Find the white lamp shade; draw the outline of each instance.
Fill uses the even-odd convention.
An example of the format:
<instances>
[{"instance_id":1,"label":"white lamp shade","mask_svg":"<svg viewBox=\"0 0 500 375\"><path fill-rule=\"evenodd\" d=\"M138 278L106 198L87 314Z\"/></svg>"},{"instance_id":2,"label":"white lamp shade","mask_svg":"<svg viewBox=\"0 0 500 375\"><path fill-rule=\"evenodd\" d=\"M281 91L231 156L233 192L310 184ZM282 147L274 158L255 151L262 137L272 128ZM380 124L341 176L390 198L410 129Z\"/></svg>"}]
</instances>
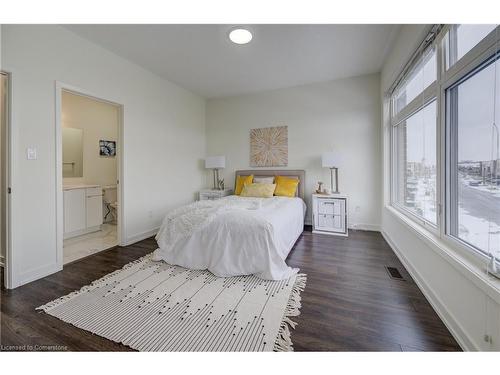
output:
<instances>
[{"instance_id":1,"label":"white lamp shade","mask_svg":"<svg viewBox=\"0 0 500 375\"><path fill-rule=\"evenodd\" d=\"M341 163L341 157L338 153L334 152L326 152L322 154L322 167L332 168L333 167L339 167Z\"/></svg>"},{"instance_id":2,"label":"white lamp shade","mask_svg":"<svg viewBox=\"0 0 500 375\"><path fill-rule=\"evenodd\" d=\"M205 158L205 168L210 169L214 169L225 168L226 159L225 156L210 156Z\"/></svg>"}]
</instances>

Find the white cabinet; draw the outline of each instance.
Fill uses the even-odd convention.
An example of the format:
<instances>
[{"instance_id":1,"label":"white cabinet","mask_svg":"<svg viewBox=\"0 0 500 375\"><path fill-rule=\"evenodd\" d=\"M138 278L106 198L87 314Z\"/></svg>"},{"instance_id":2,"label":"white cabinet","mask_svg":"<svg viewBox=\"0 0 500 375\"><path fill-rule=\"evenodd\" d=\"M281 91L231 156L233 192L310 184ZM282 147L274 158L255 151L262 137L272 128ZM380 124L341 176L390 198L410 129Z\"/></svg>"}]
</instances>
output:
<instances>
[{"instance_id":1,"label":"white cabinet","mask_svg":"<svg viewBox=\"0 0 500 375\"><path fill-rule=\"evenodd\" d=\"M71 190L64 191L64 233L71 233L75 232L82 231L86 228L86 207L85 203L86 197L86 193L85 189L75 189Z\"/></svg>"},{"instance_id":2,"label":"white cabinet","mask_svg":"<svg viewBox=\"0 0 500 375\"><path fill-rule=\"evenodd\" d=\"M103 223L103 212L102 195L98 196L87 196L86 203L86 227L89 228L99 226Z\"/></svg>"},{"instance_id":3,"label":"white cabinet","mask_svg":"<svg viewBox=\"0 0 500 375\"><path fill-rule=\"evenodd\" d=\"M206 190L201 190L199 193L199 200L216 200L226 196L232 195L233 193L234 192L230 189L220 190L216 190L208 189Z\"/></svg>"},{"instance_id":4,"label":"white cabinet","mask_svg":"<svg viewBox=\"0 0 500 375\"><path fill-rule=\"evenodd\" d=\"M346 195L334 194L325 195L321 194L313 194L312 200L313 210L313 233L319 233L335 235L348 236L348 229L347 225L348 221L347 208L347 203L348 199Z\"/></svg>"},{"instance_id":5,"label":"white cabinet","mask_svg":"<svg viewBox=\"0 0 500 375\"><path fill-rule=\"evenodd\" d=\"M65 239L100 230L103 222L102 193L101 187L86 187L65 189L63 194L64 208L64 237Z\"/></svg>"}]
</instances>

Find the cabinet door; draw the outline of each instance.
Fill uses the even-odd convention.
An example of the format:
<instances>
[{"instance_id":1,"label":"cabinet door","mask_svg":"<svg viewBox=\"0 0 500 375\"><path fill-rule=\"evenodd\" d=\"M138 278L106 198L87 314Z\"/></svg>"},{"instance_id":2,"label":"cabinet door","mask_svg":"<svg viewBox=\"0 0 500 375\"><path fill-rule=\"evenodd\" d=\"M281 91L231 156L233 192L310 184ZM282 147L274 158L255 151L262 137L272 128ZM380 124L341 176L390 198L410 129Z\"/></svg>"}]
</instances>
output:
<instances>
[{"instance_id":1,"label":"cabinet door","mask_svg":"<svg viewBox=\"0 0 500 375\"><path fill-rule=\"evenodd\" d=\"M86 229L86 215L85 200L86 198L85 189L75 189L71 190L64 191L63 197L64 211L64 233L69 233Z\"/></svg>"},{"instance_id":2,"label":"cabinet door","mask_svg":"<svg viewBox=\"0 0 500 375\"><path fill-rule=\"evenodd\" d=\"M92 196L86 198L86 226L89 228L101 225L103 223L102 200L102 196Z\"/></svg>"}]
</instances>

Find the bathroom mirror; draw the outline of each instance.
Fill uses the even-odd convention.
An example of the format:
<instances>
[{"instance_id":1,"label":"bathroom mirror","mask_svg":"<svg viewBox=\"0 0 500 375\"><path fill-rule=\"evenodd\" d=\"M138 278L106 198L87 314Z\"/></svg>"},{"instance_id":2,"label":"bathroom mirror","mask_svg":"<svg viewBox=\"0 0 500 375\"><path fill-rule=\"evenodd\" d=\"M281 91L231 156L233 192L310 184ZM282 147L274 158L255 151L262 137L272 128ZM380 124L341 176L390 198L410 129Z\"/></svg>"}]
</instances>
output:
<instances>
[{"instance_id":1,"label":"bathroom mirror","mask_svg":"<svg viewBox=\"0 0 500 375\"><path fill-rule=\"evenodd\" d=\"M83 177L83 130L75 128L63 128L62 133L63 153L62 151L63 177Z\"/></svg>"}]
</instances>

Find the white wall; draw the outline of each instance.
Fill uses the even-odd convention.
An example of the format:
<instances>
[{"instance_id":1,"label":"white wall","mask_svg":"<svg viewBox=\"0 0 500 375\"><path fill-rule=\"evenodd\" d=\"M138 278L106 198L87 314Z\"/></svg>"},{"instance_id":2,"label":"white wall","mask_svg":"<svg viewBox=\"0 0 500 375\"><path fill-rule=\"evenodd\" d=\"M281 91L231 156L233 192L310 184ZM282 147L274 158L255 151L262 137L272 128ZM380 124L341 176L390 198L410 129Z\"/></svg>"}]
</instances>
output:
<instances>
[{"instance_id":1,"label":"white wall","mask_svg":"<svg viewBox=\"0 0 500 375\"><path fill-rule=\"evenodd\" d=\"M6 233L5 229L6 207L5 185L6 177L6 166L5 162L7 154L6 151L6 132L7 110L6 106L7 102L6 89L7 88L6 83L7 80L4 75L0 75L0 265L3 265L5 261L6 247Z\"/></svg>"},{"instance_id":2,"label":"white wall","mask_svg":"<svg viewBox=\"0 0 500 375\"><path fill-rule=\"evenodd\" d=\"M344 164L339 170L339 185L340 191L350 196L350 223L360 228L379 229L381 184L380 133L380 97L379 74L351 78L247 95L207 100L207 154L212 155L226 155L226 168L222 173L228 187L234 186L234 170L249 168L249 129L282 125L288 125L288 169L306 169L305 193L308 206L311 200L310 195L320 180L330 185L330 170L321 167L321 154L326 151L337 150L343 155ZM211 186L211 175L208 171L206 185ZM306 222L310 223L310 210Z\"/></svg>"},{"instance_id":3,"label":"white wall","mask_svg":"<svg viewBox=\"0 0 500 375\"><path fill-rule=\"evenodd\" d=\"M382 232L396 253L440 316L464 349L469 350L500 350L500 291L485 283L482 271L468 265L466 260L461 258L450 249L446 249L439 239L415 228L387 206L389 202L389 130L388 101L384 94L425 35L427 27L423 25L407 25L401 29L392 51L384 64L381 75L381 81L383 117L382 122L383 146L383 166L384 170L383 187L384 196L382 212ZM492 345L484 341L484 334L492 335L493 340Z\"/></svg>"},{"instance_id":4,"label":"white wall","mask_svg":"<svg viewBox=\"0 0 500 375\"><path fill-rule=\"evenodd\" d=\"M5 156L6 156L4 144L5 140L5 124L6 107L5 109L4 77L0 75L0 265L4 265L5 260L6 246L5 239L6 237L4 220L6 213L5 205L6 206L4 190L5 176L4 178ZM1 45L2 25L0 25L0 71L2 70L1 57Z\"/></svg>"},{"instance_id":5,"label":"white wall","mask_svg":"<svg viewBox=\"0 0 500 375\"><path fill-rule=\"evenodd\" d=\"M204 179L201 160L205 154L205 103L204 99L157 76L79 37L60 26L46 25L4 25L2 32L2 67L12 73L13 94L12 101L13 155L12 185L13 287L58 270L56 251L55 81L59 81L80 88L97 96L124 105L124 174L122 178L124 189L124 236L127 241L134 241L150 234L159 226L164 213L170 208L193 200ZM26 160L26 147L37 147L38 160Z\"/></svg>"},{"instance_id":6,"label":"white wall","mask_svg":"<svg viewBox=\"0 0 500 375\"><path fill-rule=\"evenodd\" d=\"M117 177L117 157L99 156L99 140L105 140L119 142L118 138L119 118L119 107L111 104L68 92L62 92L62 127L70 130L77 129L82 130L82 137L74 141L81 142L81 148L63 143L63 153L75 153L71 160L75 160L80 167L82 178L64 178L63 183L68 184L77 183L96 184L101 186L116 185ZM77 172L79 166L75 166L75 171Z\"/></svg>"}]
</instances>

